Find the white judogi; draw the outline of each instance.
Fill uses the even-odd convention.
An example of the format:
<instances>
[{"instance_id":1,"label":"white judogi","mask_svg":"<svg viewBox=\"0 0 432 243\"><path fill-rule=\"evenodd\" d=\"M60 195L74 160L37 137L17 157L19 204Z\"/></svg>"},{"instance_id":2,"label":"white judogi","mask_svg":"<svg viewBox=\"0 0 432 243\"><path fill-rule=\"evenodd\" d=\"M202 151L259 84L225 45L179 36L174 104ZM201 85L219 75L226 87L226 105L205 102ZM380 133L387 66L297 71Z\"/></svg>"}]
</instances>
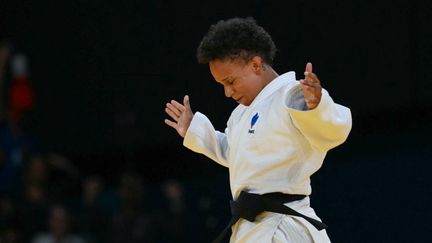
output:
<instances>
[{"instance_id":1,"label":"white judogi","mask_svg":"<svg viewBox=\"0 0 432 243\"><path fill-rule=\"evenodd\" d=\"M351 113L349 109L333 102L327 91L323 89L320 103L314 110L307 110L304 101L301 84L297 81L294 72L288 72L278 77L272 81L263 89L249 106L239 105L232 113L229 119L224 133L215 130L208 118L199 112L195 113L189 128L184 139L184 146L194 151L205 155L220 164L229 168L230 186L233 198L237 198L242 190L258 194L277 192L292 194L311 195L310 176L321 167L327 151L337 146L345 141L351 129ZM302 218L274 213L264 212L258 216L255 222L240 219L232 228L231 242L257 242L261 243L272 242L330 242L324 229L320 231ZM302 200L285 204L301 213L313 218L319 219L309 204L309 196Z\"/></svg>"}]
</instances>

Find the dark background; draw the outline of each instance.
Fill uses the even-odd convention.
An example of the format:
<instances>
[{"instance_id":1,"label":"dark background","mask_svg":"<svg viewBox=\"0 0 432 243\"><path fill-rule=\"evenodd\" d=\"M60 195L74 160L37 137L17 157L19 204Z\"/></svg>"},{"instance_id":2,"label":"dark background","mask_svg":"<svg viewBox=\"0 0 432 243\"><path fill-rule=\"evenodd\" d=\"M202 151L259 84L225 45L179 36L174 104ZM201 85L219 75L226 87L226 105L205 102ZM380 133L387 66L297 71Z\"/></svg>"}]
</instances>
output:
<instances>
[{"instance_id":1,"label":"dark background","mask_svg":"<svg viewBox=\"0 0 432 243\"><path fill-rule=\"evenodd\" d=\"M222 130L235 104L224 97L222 88L213 81L207 66L197 64L195 57L196 47L210 25L223 18L252 16L271 34L278 49L274 67L277 72L295 71L300 79L307 61L313 62L315 72L336 102L348 106L353 113L353 129L346 143L330 151L321 170L312 177L313 188L312 205L323 220L330 226L328 232L333 242L418 242L427 240L430 229L432 184L429 180L432 152L430 138L432 98L431 52L432 34L432 3L426 0L412 1L336 1L315 3L301 0L289 1L95 1L47 1L7 0L0 5L1 35L12 42L17 50L25 52L29 56L32 84L36 97L36 107L26 125L26 130L35 137L41 150L57 152L69 158L84 173L98 173L112 183L121 171L134 170L140 173L149 185L156 185L168 178L177 178L189 183L191 190L219 190L221 214L228 215L229 189L227 171L203 156L195 154L183 147L181 138L163 122L165 104L171 99L181 100L184 94L189 94L193 110L203 112L213 121L216 128Z\"/></svg>"}]
</instances>

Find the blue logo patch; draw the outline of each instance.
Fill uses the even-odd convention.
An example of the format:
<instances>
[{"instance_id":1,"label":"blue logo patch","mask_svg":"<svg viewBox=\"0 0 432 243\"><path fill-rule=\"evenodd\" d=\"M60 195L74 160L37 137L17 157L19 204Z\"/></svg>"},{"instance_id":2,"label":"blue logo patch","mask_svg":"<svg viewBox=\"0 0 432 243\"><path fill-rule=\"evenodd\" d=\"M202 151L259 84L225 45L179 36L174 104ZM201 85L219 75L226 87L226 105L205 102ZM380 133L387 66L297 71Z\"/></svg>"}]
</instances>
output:
<instances>
[{"instance_id":1,"label":"blue logo patch","mask_svg":"<svg viewBox=\"0 0 432 243\"><path fill-rule=\"evenodd\" d=\"M252 117L250 125L250 129L248 131L249 133L254 134L254 130L255 131L253 128L259 118L259 116L258 112Z\"/></svg>"}]
</instances>

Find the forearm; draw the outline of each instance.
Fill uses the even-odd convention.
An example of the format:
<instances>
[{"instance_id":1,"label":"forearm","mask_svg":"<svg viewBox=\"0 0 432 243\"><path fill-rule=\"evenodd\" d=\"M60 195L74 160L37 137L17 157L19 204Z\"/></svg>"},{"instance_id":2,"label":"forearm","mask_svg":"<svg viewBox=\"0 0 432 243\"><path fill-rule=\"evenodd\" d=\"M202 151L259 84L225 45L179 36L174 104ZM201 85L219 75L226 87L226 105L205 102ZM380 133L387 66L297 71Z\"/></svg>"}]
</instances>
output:
<instances>
[{"instance_id":1,"label":"forearm","mask_svg":"<svg viewBox=\"0 0 432 243\"><path fill-rule=\"evenodd\" d=\"M316 108L311 110L301 110L290 108L287 109L296 127L297 127L313 146L321 151L327 151L339 145L345 141L348 136L352 126L351 109L335 103L329 95L327 91L323 89L322 92L322 97L320 102Z\"/></svg>"},{"instance_id":2,"label":"forearm","mask_svg":"<svg viewBox=\"0 0 432 243\"><path fill-rule=\"evenodd\" d=\"M203 154L218 163L228 168L228 163L226 159L226 155L228 150L228 145L225 134L215 130L213 126L206 116L196 111L185 137L184 138L183 145L188 148L195 152Z\"/></svg>"}]
</instances>

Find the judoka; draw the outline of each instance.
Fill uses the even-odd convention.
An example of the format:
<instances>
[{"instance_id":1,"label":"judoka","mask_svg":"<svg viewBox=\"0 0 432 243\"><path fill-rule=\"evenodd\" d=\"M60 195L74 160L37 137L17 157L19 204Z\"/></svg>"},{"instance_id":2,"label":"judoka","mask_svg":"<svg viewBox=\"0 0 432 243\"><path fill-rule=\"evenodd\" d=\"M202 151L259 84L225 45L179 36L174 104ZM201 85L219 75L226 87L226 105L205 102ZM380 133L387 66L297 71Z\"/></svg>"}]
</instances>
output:
<instances>
[{"instance_id":1,"label":"judoka","mask_svg":"<svg viewBox=\"0 0 432 243\"><path fill-rule=\"evenodd\" d=\"M304 78L299 79L294 71L279 74L271 66L277 49L270 35L250 17L222 20L211 26L208 32L200 42L197 52L198 63L209 65L210 71L216 82L223 86L226 97L234 99L238 104L228 120L224 131L217 131L205 115L197 111L193 112L189 100L189 96L185 95L182 102L172 100L166 104L165 111L171 119L165 119L165 123L176 130L183 139L184 146L194 151L205 155L219 164L228 168L232 195L231 207L233 218L227 227L231 229L230 242L257 242L261 243L274 242L330 242L325 225L310 205L309 196L312 192L310 178L321 166L328 151L346 141L352 126L350 109L333 101L328 91L321 87L321 82L312 69L312 63L306 63ZM216 241L220 241L224 235L220 235Z\"/></svg>"}]
</instances>

